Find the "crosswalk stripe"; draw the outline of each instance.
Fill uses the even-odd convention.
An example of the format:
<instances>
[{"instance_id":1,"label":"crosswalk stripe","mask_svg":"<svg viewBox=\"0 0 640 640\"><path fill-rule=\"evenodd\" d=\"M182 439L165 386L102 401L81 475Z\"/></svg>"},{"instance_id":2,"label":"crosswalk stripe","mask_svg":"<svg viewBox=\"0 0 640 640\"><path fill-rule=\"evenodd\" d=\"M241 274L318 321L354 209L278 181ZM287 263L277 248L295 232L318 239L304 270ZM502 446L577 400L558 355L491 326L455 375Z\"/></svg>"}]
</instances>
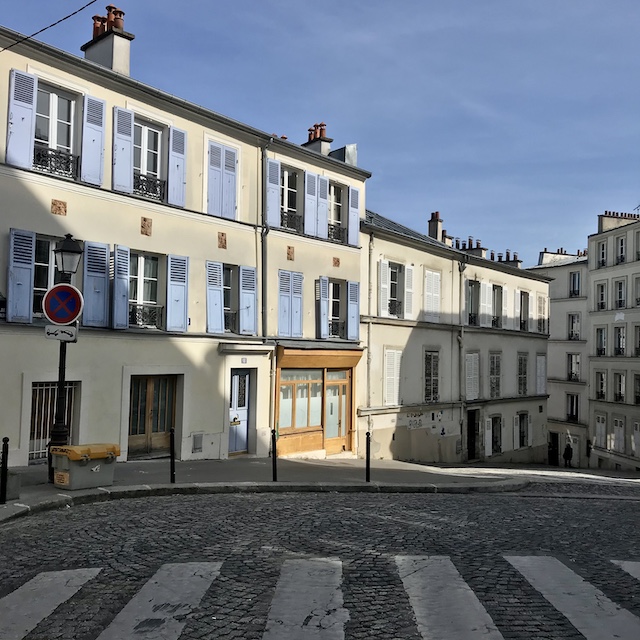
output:
<instances>
[{"instance_id":1,"label":"crosswalk stripe","mask_svg":"<svg viewBox=\"0 0 640 640\"><path fill-rule=\"evenodd\" d=\"M147 581L136 595L132 598L111 623L99 636L97 640L121 640L125 638L136 638L136 640L149 640L153 639L176 640L180 635L186 623L186 616L196 608L212 582L218 577L222 562L190 562L165 564Z\"/></svg>"},{"instance_id":2,"label":"crosswalk stripe","mask_svg":"<svg viewBox=\"0 0 640 640\"><path fill-rule=\"evenodd\" d=\"M59 606L70 598L88 581L97 575L102 570L98 568L90 568L40 573L28 582L0 600L0 639L5 640L20 640L37 626L40 622L46 618Z\"/></svg>"},{"instance_id":3,"label":"crosswalk stripe","mask_svg":"<svg viewBox=\"0 0 640 640\"><path fill-rule=\"evenodd\" d=\"M637 640L640 636L640 620L628 611L621 608L605 596L602 592L591 585L555 558L543 556L504 556L526 579L531 585L561 613L589 640Z\"/></svg>"},{"instance_id":4,"label":"crosswalk stripe","mask_svg":"<svg viewBox=\"0 0 640 640\"><path fill-rule=\"evenodd\" d=\"M489 615L472 590L466 583L449 558L445 556L396 556L395 561L402 581L415 615L419 632L425 640L468 640L478 637L489 640L499 640L503 638Z\"/></svg>"},{"instance_id":5,"label":"crosswalk stripe","mask_svg":"<svg viewBox=\"0 0 640 640\"><path fill-rule=\"evenodd\" d=\"M342 607L343 601L341 588L342 576L342 563L338 560L322 558L304 560L300 559L284 561L269 612L263 640L344 640L344 623L350 618L347 610Z\"/></svg>"},{"instance_id":6,"label":"crosswalk stripe","mask_svg":"<svg viewBox=\"0 0 640 640\"><path fill-rule=\"evenodd\" d=\"M640 580L640 562L634 561L622 561L612 560L613 563L621 567L625 571L635 578Z\"/></svg>"}]
</instances>

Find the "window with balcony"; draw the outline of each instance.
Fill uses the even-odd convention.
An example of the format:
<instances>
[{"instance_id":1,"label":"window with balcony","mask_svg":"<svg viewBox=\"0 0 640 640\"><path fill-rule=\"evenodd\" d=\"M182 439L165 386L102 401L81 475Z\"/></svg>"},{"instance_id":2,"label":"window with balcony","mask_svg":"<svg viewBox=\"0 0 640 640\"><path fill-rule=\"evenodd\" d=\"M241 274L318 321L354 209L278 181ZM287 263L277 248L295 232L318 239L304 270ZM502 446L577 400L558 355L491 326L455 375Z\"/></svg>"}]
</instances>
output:
<instances>
[{"instance_id":1,"label":"window with balcony","mask_svg":"<svg viewBox=\"0 0 640 640\"><path fill-rule=\"evenodd\" d=\"M490 395L491 398L497 398L501 396L501 353L492 353L489 357L489 373Z\"/></svg>"},{"instance_id":2,"label":"window with balcony","mask_svg":"<svg viewBox=\"0 0 640 640\"><path fill-rule=\"evenodd\" d=\"M606 341L607 331L606 327L596 327L596 356L606 356Z\"/></svg>"},{"instance_id":3,"label":"window with balcony","mask_svg":"<svg viewBox=\"0 0 640 640\"><path fill-rule=\"evenodd\" d=\"M157 256L153 256L131 252L129 270L129 324L134 326L151 327L161 328L163 307L158 304L158 269L159 261Z\"/></svg>"},{"instance_id":4,"label":"window with balcony","mask_svg":"<svg viewBox=\"0 0 640 640\"><path fill-rule=\"evenodd\" d=\"M579 406L579 395L571 393L572 394L566 394L567 418L567 422L578 422L579 418L578 408Z\"/></svg>"},{"instance_id":5,"label":"window with balcony","mask_svg":"<svg viewBox=\"0 0 640 640\"><path fill-rule=\"evenodd\" d=\"M621 309L626 308L626 280L619 280L614 282L615 300L615 304L617 309Z\"/></svg>"},{"instance_id":6,"label":"window with balcony","mask_svg":"<svg viewBox=\"0 0 640 640\"><path fill-rule=\"evenodd\" d=\"M597 267L600 268L607 266L607 250L606 241L602 241L597 244Z\"/></svg>"},{"instance_id":7,"label":"window with balcony","mask_svg":"<svg viewBox=\"0 0 640 640\"><path fill-rule=\"evenodd\" d=\"M283 228L290 229L298 233L303 233L304 227L301 198L298 197L298 192L302 177L301 173L294 169L282 166L280 177L280 193L281 227Z\"/></svg>"},{"instance_id":8,"label":"window with balcony","mask_svg":"<svg viewBox=\"0 0 640 640\"><path fill-rule=\"evenodd\" d=\"M346 219L347 219L345 203L345 187L329 180L328 220L328 239L346 244L347 240L347 230Z\"/></svg>"},{"instance_id":9,"label":"window with balcony","mask_svg":"<svg viewBox=\"0 0 640 640\"><path fill-rule=\"evenodd\" d=\"M386 260L380 260L379 268L378 314L382 317L386 317L402 319L414 319L413 286L414 267Z\"/></svg>"},{"instance_id":10,"label":"window with balcony","mask_svg":"<svg viewBox=\"0 0 640 640\"><path fill-rule=\"evenodd\" d=\"M316 312L318 337L322 339L338 338L353 340L357 340L359 336L359 283L321 277L316 282Z\"/></svg>"},{"instance_id":11,"label":"window with balcony","mask_svg":"<svg viewBox=\"0 0 640 640\"><path fill-rule=\"evenodd\" d=\"M43 317L42 301L47 290L54 285L63 281L62 276L56 268L54 255L53 251L58 240L39 236L35 237L35 253L33 265L34 272L33 295L33 315L36 317Z\"/></svg>"},{"instance_id":12,"label":"window with balcony","mask_svg":"<svg viewBox=\"0 0 640 640\"><path fill-rule=\"evenodd\" d=\"M568 340L580 340L580 314L570 313L568 316Z\"/></svg>"},{"instance_id":13,"label":"window with balcony","mask_svg":"<svg viewBox=\"0 0 640 640\"><path fill-rule=\"evenodd\" d=\"M635 305L636 307L640 307L640 277L636 277L634 280L634 293Z\"/></svg>"},{"instance_id":14,"label":"window with balcony","mask_svg":"<svg viewBox=\"0 0 640 640\"><path fill-rule=\"evenodd\" d=\"M626 327L622 326L614 326L614 356L625 356L626 338Z\"/></svg>"},{"instance_id":15,"label":"window with balcony","mask_svg":"<svg viewBox=\"0 0 640 640\"><path fill-rule=\"evenodd\" d=\"M518 395L522 396L526 396L528 393L528 354L521 353L517 355L518 359Z\"/></svg>"},{"instance_id":16,"label":"window with balcony","mask_svg":"<svg viewBox=\"0 0 640 640\"><path fill-rule=\"evenodd\" d=\"M548 329L547 302L546 296L540 296L540 294L537 298L537 329L538 333L547 333Z\"/></svg>"},{"instance_id":17,"label":"window with balcony","mask_svg":"<svg viewBox=\"0 0 640 640\"><path fill-rule=\"evenodd\" d=\"M567 378L569 381L576 382L580 380L580 354L574 353L568 353L567 356Z\"/></svg>"},{"instance_id":18,"label":"window with balcony","mask_svg":"<svg viewBox=\"0 0 640 640\"><path fill-rule=\"evenodd\" d=\"M502 286L496 285L492 285L491 312L491 327L498 328L502 327L503 309L503 299L504 295Z\"/></svg>"},{"instance_id":19,"label":"window with balcony","mask_svg":"<svg viewBox=\"0 0 640 640\"><path fill-rule=\"evenodd\" d=\"M134 140L133 145L134 153L133 168L134 172L133 181L133 193L155 200L164 201L165 197L166 181L160 178L160 167L162 131L157 127L147 123L134 122Z\"/></svg>"},{"instance_id":20,"label":"window with balcony","mask_svg":"<svg viewBox=\"0 0 640 640\"><path fill-rule=\"evenodd\" d=\"M625 402L625 397L626 377L625 373L617 372L613 375L614 393L614 401L619 402Z\"/></svg>"},{"instance_id":21,"label":"window with balcony","mask_svg":"<svg viewBox=\"0 0 640 640\"><path fill-rule=\"evenodd\" d=\"M521 331L529 331L530 300L530 296L528 292L520 291L519 294L519 312L518 316L519 320L519 327Z\"/></svg>"},{"instance_id":22,"label":"window with balcony","mask_svg":"<svg viewBox=\"0 0 640 640\"><path fill-rule=\"evenodd\" d=\"M601 400L606 400L606 371L596 371L595 376L596 387L595 391L596 395L596 399Z\"/></svg>"},{"instance_id":23,"label":"window with balcony","mask_svg":"<svg viewBox=\"0 0 640 640\"><path fill-rule=\"evenodd\" d=\"M435 403L439 401L439 352L427 351L425 355L425 403Z\"/></svg>"},{"instance_id":24,"label":"window with balcony","mask_svg":"<svg viewBox=\"0 0 640 640\"><path fill-rule=\"evenodd\" d=\"M616 254L616 264L620 264L626 261L626 236L619 236L615 238Z\"/></svg>"},{"instance_id":25,"label":"window with balcony","mask_svg":"<svg viewBox=\"0 0 640 640\"><path fill-rule=\"evenodd\" d=\"M596 310L607 310L607 294L606 283L598 283L596 286Z\"/></svg>"},{"instance_id":26,"label":"window with balcony","mask_svg":"<svg viewBox=\"0 0 640 640\"><path fill-rule=\"evenodd\" d=\"M569 277L569 293L570 297L575 297L580 296L580 274L579 270L574 272L570 272Z\"/></svg>"},{"instance_id":27,"label":"window with balcony","mask_svg":"<svg viewBox=\"0 0 640 640\"><path fill-rule=\"evenodd\" d=\"M481 294L481 282L474 280L469 280L467 283L466 297L467 321L470 326L480 326Z\"/></svg>"},{"instance_id":28,"label":"window with balcony","mask_svg":"<svg viewBox=\"0 0 640 640\"><path fill-rule=\"evenodd\" d=\"M634 328L634 349L635 355L636 357L640 356L640 325L636 325Z\"/></svg>"}]
</instances>

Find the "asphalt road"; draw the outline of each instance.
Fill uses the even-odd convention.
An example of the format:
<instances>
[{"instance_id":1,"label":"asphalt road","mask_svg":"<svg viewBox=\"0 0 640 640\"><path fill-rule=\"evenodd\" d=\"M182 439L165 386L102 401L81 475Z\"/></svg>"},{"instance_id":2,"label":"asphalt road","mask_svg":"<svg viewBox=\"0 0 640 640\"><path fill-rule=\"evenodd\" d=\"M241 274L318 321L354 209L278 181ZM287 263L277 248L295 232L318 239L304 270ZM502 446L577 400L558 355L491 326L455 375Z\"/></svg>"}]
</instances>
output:
<instances>
[{"instance_id":1,"label":"asphalt road","mask_svg":"<svg viewBox=\"0 0 640 640\"><path fill-rule=\"evenodd\" d=\"M531 497L522 495L346 494L247 494L159 497L91 504L38 514L7 523L0 528L0 639L51 640L153 638L167 639L234 638L278 640L402 639L469 640L476 638L571 638L639 640L640 636L640 576L640 572L639 501L633 499Z\"/></svg>"}]
</instances>

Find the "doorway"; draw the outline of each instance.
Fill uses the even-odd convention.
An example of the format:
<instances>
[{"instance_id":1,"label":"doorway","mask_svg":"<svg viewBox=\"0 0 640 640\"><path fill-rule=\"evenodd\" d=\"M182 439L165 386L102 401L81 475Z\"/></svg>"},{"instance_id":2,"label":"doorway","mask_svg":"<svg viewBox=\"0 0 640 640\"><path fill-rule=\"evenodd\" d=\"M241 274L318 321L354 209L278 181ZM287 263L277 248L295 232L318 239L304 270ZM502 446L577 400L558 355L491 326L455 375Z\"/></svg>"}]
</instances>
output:
<instances>
[{"instance_id":1,"label":"doorway","mask_svg":"<svg viewBox=\"0 0 640 640\"><path fill-rule=\"evenodd\" d=\"M236 369L231 371L231 388L229 408L229 453L244 453L248 452L249 396L249 370L244 370Z\"/></svg>"},{"instance_id":2,"label":"doorway","mask_svg":"<svg viewBox=\"0 0 640 640\"><path fill-rule=\"evenodd\" d=\"M350 386L349 371L327 371L326 377L324 429L325 433L325 446L326 454L330 455L351 450L350 435L350 409L349 392Z\"/></svg>"},{"instance_id":3,"label":"doorway","mask_svg":"<svg viewBox=\"0 0 640 640\"><path fill-rule=\"evenodd\" d=\"M476 460L480 458L479 445L479 409L467 410L467 461Z\"/></svg>"},{"instance_id":4,"label":"doorway","mask_svg":"<svg viewBox=\"0 0 640 640\"><path fill-rule=\"evenodd\" d=\"M559 466L559 434L556 432L549 432L548 455L548 461L549 465L554 466Z\"/></svg>"}]
</instances>

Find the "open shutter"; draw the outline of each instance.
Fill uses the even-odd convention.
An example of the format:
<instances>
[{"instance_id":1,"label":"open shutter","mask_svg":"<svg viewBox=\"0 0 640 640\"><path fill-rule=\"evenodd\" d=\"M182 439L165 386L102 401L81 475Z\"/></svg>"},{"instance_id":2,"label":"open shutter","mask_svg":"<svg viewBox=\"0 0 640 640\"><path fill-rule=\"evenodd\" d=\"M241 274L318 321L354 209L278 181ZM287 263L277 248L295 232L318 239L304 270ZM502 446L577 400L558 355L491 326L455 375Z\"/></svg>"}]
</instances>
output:
<instances>
[{"instance_id":1,"label":"open shutter","mask_svg":"<svg viewBox=\"0 0 640 640\"><path fill-rule=\"evenodd\" d=\"M352 340L359 340L360 315L359 302L359 283L349 281L347 284L347 339Z\"/></svg>"},{"instance_id":2,"label":"open shutter","mask_svg":"<svg viewBox=\"0 0 640 640\"><path fill-rule=\"evenodd\" d=\"M279 282L278 287L279 302L278 309L278 336L291 337L291 295L292 275L290 271L278 271Z\"/></svg>"},{"instance_id":3,"label":"open shutter","mask_svg":"<svg viewBox=\"0 0 640 640\"><path fill-rule=\"evenodd\" d=\"M166 327L167 331L186 332L188 324L188 266L189 262L188 257L169 255L167 259L168 270L167 277L167 298Z\"/></svg>"},{"instance_id":4,"label":"open shutter","mask_svg":"<svg viewBox=\"0 0 640 640\"><path fill-rule=\"evenodd\" d=\"M514 312L513 325L515 330L520 330L520 309L521 301L520 290L516 289L514 292Z\"/></svg>"},{"instance_id":5,"label":"open shutter","mask_svg":"<svg viewBox=\"0 0 640 640\"><path fill-rule=\"evenodd\" d=\"M240 304L239 309L239 333L247 335L255 335L257 332L257 276L255 267L240 266L239 271L240 290L239 295Z\"/></svg>"},{"instance_id":6,"label":"open shutter","mask_svg":"<svg viewBox=\"0 0 640 640\"><path fill-rule=\"evenodd\" d=\"M404 290L404 309L403 318L408 319L415 319L414 316L413 284L414 280L414 267L410 265L405 265Z\"/></svg>"},{"instance_id":7,"label":"open shutter","mask_svg":"<svg viewBox=\"0 0 640 640\"><path fill-rule=\"evenodd\" d=\"M485 453L485 457L490 457L492 454L492 422L491 418L485 418L485 432L484 437Z\"/></svg>"},{"instance_id":8,"label":"open shutter","mask_svg":"<svg viewBox=\"0 0 640 640\"><path fill-rule=\"evenodd\" d=\"M168 189L167 202L172 205L185 207L186 180L186 157L187 135L185 131L172 127L169 129L169 155L168 178Z\"/></svg>"},{"instance_id":9,"label":"open shutter","mask_svg":"<svg viewBox=\"0 0 640 640\"><path fill-rule=\"evenodd\" d=\"M348 244L354 246L359 246L360 211L359 202L359 188L349 187L349 202L348 225Z\"/></svg>"},{"instance_id":10,"label":"open shutter","mask_svg":"<svg viewBox=\"0 0 640 640\"><path fill-rule=\"evenodd\" d=\"M464 294L463 298L464 304L462 322L465 325L469 325L469 315L471 314L473 307L471 303L471 283L469 279L465 279L464 284Z\"/></svg>"},{"instance_id":11,"label":"open shutter","mask_svg":"<svg viewBox=\"0 0 640 640\"><path fill-rule=\"evenodd\" d=\"M31 323L33 312L34 265L35 257L35 244L36 238L35 233L11 228L10 233L9 262L8 267L8 284L6 310L6 318L8 322Z\"/></svg>"},{"instance_id":12,"label":"open shutter","mask_svg":"<svg viewBox=\"0 0 640 640\"><path fill-rule=\"evenodd\" d=\"M222 191L222 217L233 220L237 219L236 218L237 164L237 150L225 147L224 148L223 180Z\"/></svg>"},{"instance_id":13,"label":"open shutter","mask_svg":"<svg viewBox=\"0 0 640 640\"><path fill-rule=\"evenodd\" d=\"M506 286L503 286L502 291L502 328L507 329L511 328L508 312L508 290Z\"/></svg>"},{"instance_id":14,"label":"open shutter","mask_svg":"<svg viewBox=\"0 0 640 640\"><path fill-rule=\"evenodd\" d=\"M266 178L267 182L266 195L266 209L267 225L274 228L278 228L281 226L280 189L280 179L281 169L280 162L275 160L267 160L267 174Z\"/></svg>"},{"instance_id":15,"label":"open shutter","mask_svg":"<svg viewBox=\"0 0 640 640\"><path fill-rule=\"evenodd\" d=\"M530 447L534 446L533 445L533 420L531 415L528 415L528 419L527 440L527 445Z\"/></svg>"},{"instance_id":16,"label":"open shutter","mask_svg":"<svg viewBox=\"0 0 640 640\"><path fill-rule=\"evenodd\" d=\"M112 328L117 329L127 329L129 325L129 289L130 251L128 247L120 245L115 245L113 256L113 286L112 319Z\"/></svg>"},{"instance_id":17,"label":"open shutter","mask_svg":"<svg viewBox=\"0 0 640 640\"><path fill-rule=\"evenodd\" d=\"M223 147L210 141L208 153L208 180L207 203L207 213L210 215L221 216L222 210L222 196L223 174L222 170L223 156Z\"/></svg>"},{"instance_id":18,"label":"open shutter","mask_svg":"<svg viewBox=\"0 0 640 640\"><path fill-rule=\"evenodd\" d=\"M515 414L513 421L513 450L520 448L519 439L519 416Z\"/></svg>"},{"instance_id":19,"label":"open shutter","mask_svg":"<svg viewBox=\"0 0 640 640\"><path fill-rule=\"evenodd\" d=\"M536 324L537 316L537 301L533 294L529 292L528 300L529 312L529 316L528 331L532 332L537 330L537 322Z\"/></svg>"},{"instance_id":20,"label":"open shutter","mask_svg":"<svg viewBox=\"0 0 640 640\"><path fill-rule=\"evenodd\" d=\"M318 317L318 337L321 339L326 339L329 335L329 280L327 277L321 276L318 281Z\"/></svg>"},{"instance_id":21,"label":"open shutter","mask_svg":"<svg viewBox=\"0 0 640 640\"><path fill-rule=\"evenodd\" d=\"M83 182L100 186L102 185L104 168L105 124L106 112L106 105L105 101L86 95L84 100L81 163L81 173L80 177Z\"/></svg>"},{"instance_id":22,"label":"open shutter","mask_svg":"<svg viewBox=\"0 0 640 640\"><path fill-rule=\"evenodd\" d=\"M317 187L318 175L310 172L305 172L305 195L304 218L304 234L311 236L316 236L317 228Z\"/></svg>"},{"instance_id":23,"label":"open shutter","mask_svg":"<svg viewBox=\"0 0 640 640\"><path fill-rule=\"evenodd\" d=\"M35 114L38 82L36 76L15 70L11 70L9 104L9 116L7 132L6 163L24 168L31 168L33 164L35 128Z\"/></svg>"},{"instance_id":24,"label":"open shutter","mask_svg":"<svg viewBox=\"0 0 640 640\"><path fill-rule=\"evenodd\" d=\"M206 261L206 293L207 315L207 332L210 333L220 334L224 333L224 307L223 284L223 263Z\"/></svg>"},{"instance_id":25,"label":"open shutter","mask_svg":"<svg viewBox=\"0 0 640 640\"><path fill-rule=\"evenodd\" d=\"M485 327L490 327L492 323L491 306L492 308L492 287L489 283L481 282L480 285L480 326Z\"/></svg>"},{"instance_id":26,"label":"open shutter","mask_svg":"<svg viewBox=\"0 0 640 640\"><path fill-rule=\"evenodd\" d=\"M389 317L389 262L386 260L379 260L379 276L378 280L379 284L378 297L378 317Z\"/></svg>"},{"instance_id":27,"label":"open shutter","mask_svg":"<svg viewBox=\"0 0 640 640\"><path fill-rule=\"evenodd\" d=\"M325 177L319 176L317 183L317 236L324 239L328 239L328 202L329 180Z\"/></svg>"},{"instance_id":28,"label":"open shutter","mask_svg":"<svg viewBox=\"0 0 640 640\"><path fill-rule=\"evenodd\" d=\"M301 273L292 272L292 307L291 305L292 313L292 330L292 337L303 337L303 295L303 274Z\"/></svg>"},{"instance_id":29,"label":"open shutter","mask_svg":"<svg viewBox=\"0 0 640 640\"><path fill-rule=\"evenodd\" d=\"M83 288L84 306L82 320L83 326L104 327L109 326L109 245L100 243L84 242Z\"/></svg>"},{"instance_id":30,"label":"open shutter","mask_svg":"<svg viewBox=\"0 0 640 640\"><path fill-rule=\"evenodd\" d=\"M134 112L114 106L114 137L113 160L113 189L120 192L129 193L133 193L133 157L134 123Z\"/></svg>"}]
</instances>

